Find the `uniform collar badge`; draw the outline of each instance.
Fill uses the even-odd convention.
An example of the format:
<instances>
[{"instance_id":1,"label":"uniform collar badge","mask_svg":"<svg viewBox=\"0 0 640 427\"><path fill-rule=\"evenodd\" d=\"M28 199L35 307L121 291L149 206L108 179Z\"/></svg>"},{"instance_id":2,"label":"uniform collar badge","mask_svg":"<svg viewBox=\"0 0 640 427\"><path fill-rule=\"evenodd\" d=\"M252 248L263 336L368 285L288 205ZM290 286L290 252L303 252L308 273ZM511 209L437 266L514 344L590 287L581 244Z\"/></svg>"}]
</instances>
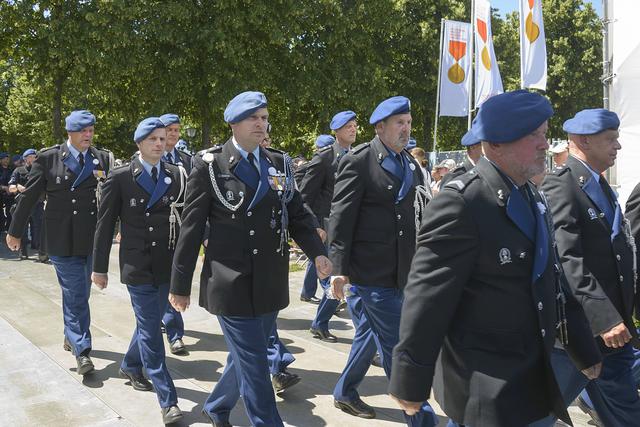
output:
<instances>
[{"instance_id":1,"label":"uniform collar badge","mask_svg":"<svg viewBox=\"0 0 640 427\"><path fill-rule=\"evenodd\" d=\"M590 220L594 220L598 218L598 216L596 212L593 208L589 208L588 211L587 210Z\"/></svg>"},{"instance_id":2,"label":"uniform collar badge","mask_svg":"<svg viewBox=\"0 0 640 427\"><path fill-rule=\"evenodd\" d=\"M504 193L502 189L500 189L497 191L497 195L500 200L504 200Z\"/></svg>"},{"instance_id":3,"label":"uniform collar badge","mask_svg":"<svg viewBox=\"0 0 640 427\"><path fill-rule=\"evenodd\" d=\"M131 198L130 201L130 207L136 207L137 203L136 204L136 200L135 198Z\"/></svg>"},{"instance_id":4,"label":"uniform collar badge","mask_svg":"<svg viewBox=\"0 0 640 427\"><path fill-rule=\"evenodd\" d=\"M501 248L499 251L498 256L500 264L500 265L504 265L512 262L511 259L511 254L509 249L505 248Z\"/></svg>"},{"instance_id":5,"label":"uniform collar badge","mask_svg":"<svg viewBox=\"0 0 640 427\"><path fill-rule=\"evenodd\" d=\"M229 201L233 201L234 199L234 195L232 191L230 190L226 192L226 200Z\"/></svg>"}]
</instances>

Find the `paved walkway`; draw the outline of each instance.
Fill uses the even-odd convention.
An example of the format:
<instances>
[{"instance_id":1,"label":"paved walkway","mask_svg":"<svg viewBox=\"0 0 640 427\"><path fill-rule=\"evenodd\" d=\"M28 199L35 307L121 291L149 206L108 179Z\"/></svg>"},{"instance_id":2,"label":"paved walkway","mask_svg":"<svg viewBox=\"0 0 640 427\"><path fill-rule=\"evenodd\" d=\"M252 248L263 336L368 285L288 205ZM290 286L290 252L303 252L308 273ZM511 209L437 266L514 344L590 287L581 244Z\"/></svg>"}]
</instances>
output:
<instances>
[{"instance_id":1,"label":"paved walkway","mask_svg":"<svg viewBox=\"0 0 640 427\"><path fill-rule=\"evenodd\" d=\"M84 378L75 374L75 359L62 348L63 335L60 291L52 266L35 263L30 260L20 261L0 242L0 413L0 426L161 426L160 410L154 393L135 391L118 377L118 367L134 328L134 319L126 288L119 282L116 247L112 252L108 289L103 291L93 288L91 299L93 350L91 355L97 370ZM401 413L386 394L386 379L382 369L373 366L359 389L364 400L375 407L378 417L374 420L362 420L343 413L333 407L332 390L347 358L353 332L347 313L332 320L330 327L339 338L338 343L330 344L312 338L307 329L317 306L298 301L303 271L290 274L292 304L279 315L278 324L280 337L297 359L289 370L303 377L302 381L277 399L279 411L286 425L305 427L338 426L397 427L403 425ZM168 355L168 363L178 391L179 404L186 416L179 425L209 426L201 416L201 405L222 372L226 358L226 347L217 320L197 305L198 285L193 285L194 304L184 315L186 334L184 341L190 352L185 356ZM241 401L231 415L231 423L236 426L249 426ZM570 408L575 426L587 426L586 418L577 408ZM441 418L440 426L446 426L446 418Z\"/></svg>"}]
</instances>

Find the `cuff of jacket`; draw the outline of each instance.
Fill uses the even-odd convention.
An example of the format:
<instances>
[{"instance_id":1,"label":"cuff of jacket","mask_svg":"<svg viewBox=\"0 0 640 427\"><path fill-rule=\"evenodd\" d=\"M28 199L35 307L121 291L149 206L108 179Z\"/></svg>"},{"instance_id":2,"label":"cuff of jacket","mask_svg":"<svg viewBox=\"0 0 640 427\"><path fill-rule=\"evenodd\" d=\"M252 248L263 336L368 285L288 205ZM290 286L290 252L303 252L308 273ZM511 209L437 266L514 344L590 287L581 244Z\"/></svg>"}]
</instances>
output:
<instances>
[{"instance_id":1,"label":"cuff of jacket","mask_svg":"<svg viewBox=\"0 0 640 427\"><path fill-rule=\"evenodd\" d=\"M170 286L170 293L175 295L186 296L191 296L191 289L192 275L184 274L177 269L174 264L171 277Z\"/></svg>"},{"instance_id":2,"label":"cuff of jacket","mask_svg":"<svg viewBox=\"0 0 640 427\"><path fill-rule=\"evenodd\" d=\"M402 351L394 354L392 362L392 372L388 390L390 394L400 399L413 402L424 402L429 398L434 374L435 365L421 365L415 362L406 351Z\"/></svg>"},{"instance_id":3,"label":"cuff of jacket","mask_svg":"<svg viewBox=\"0 0 640 427\"><path fill-rule=\"evenodd\" d=\"M598 336L624 321L616 308L608 298L594 298L587 296L582 296L581 304L589 321L594 336Z\"/></svg>"}]
</instances>

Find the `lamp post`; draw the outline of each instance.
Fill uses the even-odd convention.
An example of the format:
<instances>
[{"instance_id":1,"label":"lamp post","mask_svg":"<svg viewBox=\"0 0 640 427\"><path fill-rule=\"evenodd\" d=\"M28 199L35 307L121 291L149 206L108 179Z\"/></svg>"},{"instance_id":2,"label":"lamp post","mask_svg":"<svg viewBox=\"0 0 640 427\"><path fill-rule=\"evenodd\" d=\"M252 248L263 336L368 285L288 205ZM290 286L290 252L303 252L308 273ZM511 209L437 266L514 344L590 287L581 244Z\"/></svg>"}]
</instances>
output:
<instances>
[{"instance_id":1,"label":"lamp post","mask_svg":"<svg viewBox=\"0 0 640 427\"><path fill-rule=\"evenodd\" d=\"M186 134L189 139L190 148L195 152L194 147L194 142L193 140L196 135L197 131L196 129L192 127L189 127L185 129Z\"/></svg>"}]
</instances>

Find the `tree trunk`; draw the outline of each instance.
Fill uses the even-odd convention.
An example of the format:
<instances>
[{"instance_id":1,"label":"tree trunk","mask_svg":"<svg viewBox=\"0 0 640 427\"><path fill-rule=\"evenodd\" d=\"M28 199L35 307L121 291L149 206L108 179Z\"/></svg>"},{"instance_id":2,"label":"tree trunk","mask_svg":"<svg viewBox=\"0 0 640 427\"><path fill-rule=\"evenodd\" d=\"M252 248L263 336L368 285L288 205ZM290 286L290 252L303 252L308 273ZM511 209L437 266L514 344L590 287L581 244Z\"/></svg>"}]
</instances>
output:
<instances>
[{"instance_id":1,"label":"tree trunk","mask_svg":"<svg viewBox=\"0 0 640 427\"><path fill-rule=\"evenodd\" d=\"M63 130L61 125L62 119L62 103L63 87L65 79L63 75L58 75L54 80L54 90L52 108L53 134L54 139L56 143L60 143L64 139Z\"/></svg>"}]
</instances>

